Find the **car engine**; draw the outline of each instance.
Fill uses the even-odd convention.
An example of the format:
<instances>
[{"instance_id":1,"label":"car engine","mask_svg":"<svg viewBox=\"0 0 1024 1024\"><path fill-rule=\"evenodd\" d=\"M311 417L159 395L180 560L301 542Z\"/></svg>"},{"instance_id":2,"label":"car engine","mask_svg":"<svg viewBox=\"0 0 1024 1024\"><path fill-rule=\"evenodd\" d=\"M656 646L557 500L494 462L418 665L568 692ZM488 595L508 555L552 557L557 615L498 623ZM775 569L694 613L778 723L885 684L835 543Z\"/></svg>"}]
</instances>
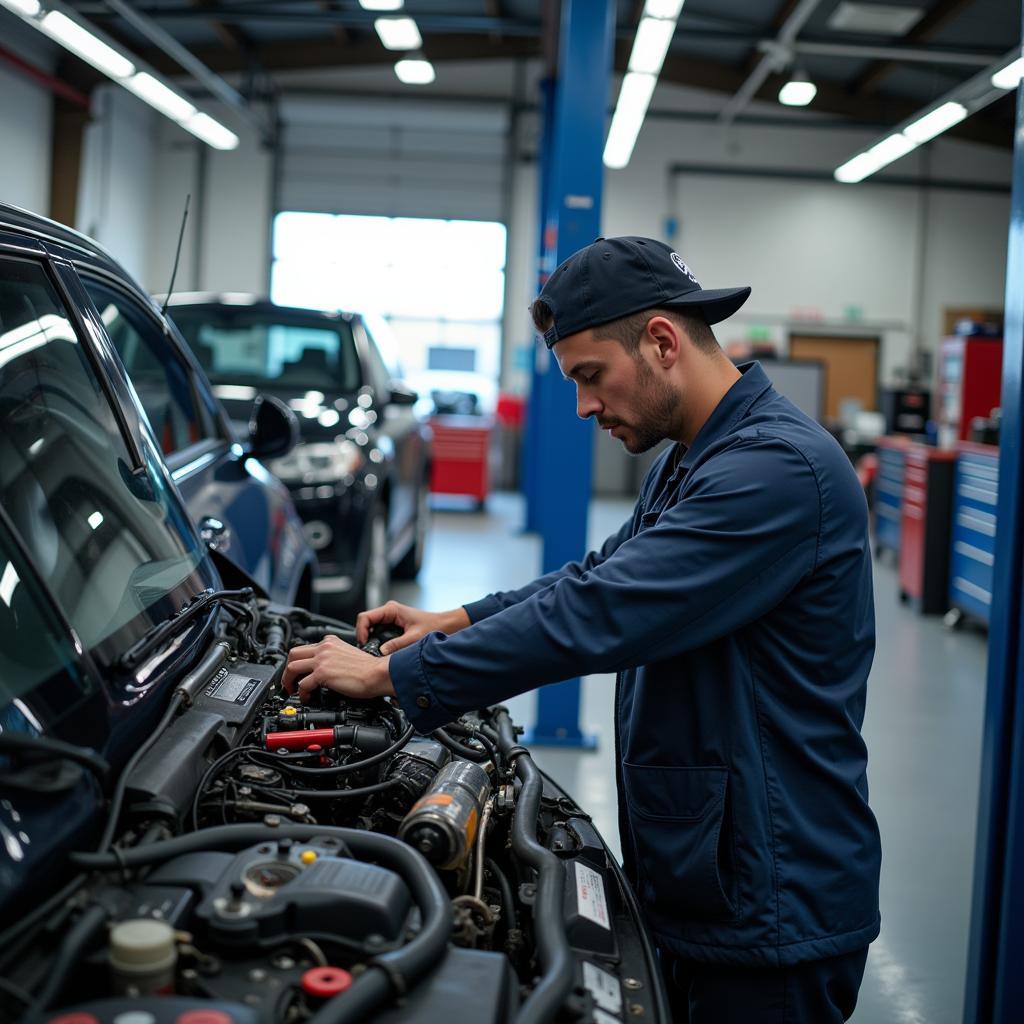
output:
<instances>
[{"instance_id":1,"label":"car engine","mask_svg":"<svg viewBox=\"0 0 1024 1024\"><path fill-rule=\"evenodd\" d=\"M67 1024L339 1024L359 1021L475 1024L658 1021L667 1019L652 951L628 885L586 813L537 768L504 707L482 709L428 735L416 734L395 701L353 701L323 689L305 703L283 692L280 681L289 648L333 634L355 644L353 627L303 611L248 599L222 602L210 652L179 686L161 724L129 760L108 803L110 813L99 848L71 853L69 874L0 933L0 999L5 1019ZM377 635L363 648L376 655L385 637Z\"/></svg>"}]
</instances>

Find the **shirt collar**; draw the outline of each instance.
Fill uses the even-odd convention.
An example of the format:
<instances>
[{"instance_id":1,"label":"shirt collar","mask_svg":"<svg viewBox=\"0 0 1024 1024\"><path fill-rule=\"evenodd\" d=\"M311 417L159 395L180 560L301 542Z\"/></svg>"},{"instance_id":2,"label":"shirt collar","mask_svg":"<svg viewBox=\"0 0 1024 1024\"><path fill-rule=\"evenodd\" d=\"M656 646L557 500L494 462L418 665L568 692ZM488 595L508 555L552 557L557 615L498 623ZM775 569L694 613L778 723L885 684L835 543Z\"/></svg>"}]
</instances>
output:
<instances>
[{"instance_id":1,"label":"shirt collar","mask_svg":"<svg viewBox=\"0 0 1024 1024\"><path fill-rule=\"evenodd\" d=\"M680 463L681 469L688 470L700 454L716 441L728 434L747 413L752 404L771 387L771 382L758 362L750 362L738 365L740 377L723 397L699 431Z\"/></svg>"}]
</instances>

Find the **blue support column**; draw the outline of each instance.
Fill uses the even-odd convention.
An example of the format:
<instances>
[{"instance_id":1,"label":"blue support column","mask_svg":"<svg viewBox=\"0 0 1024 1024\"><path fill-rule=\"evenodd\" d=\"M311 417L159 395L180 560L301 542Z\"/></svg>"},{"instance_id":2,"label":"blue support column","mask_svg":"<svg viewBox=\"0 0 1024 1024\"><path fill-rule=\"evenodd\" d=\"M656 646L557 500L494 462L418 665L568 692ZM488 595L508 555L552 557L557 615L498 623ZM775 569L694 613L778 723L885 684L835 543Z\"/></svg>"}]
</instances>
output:
<instances>
[{"instance_id":1,"label":"blue support column","mask_svg":"<svg viewBox=\"0 0 1024 1024\"><path fill-rule=\"evenodd\" d=\"M540 386L538 382L541 371L538 365L539 347L543 348L543 342L535 338L531 377L530 400L527 409L521 467L521 476L525 501L525 531L540 532L540 508L538 476L541 453L541 440L544 435L543 410L534 398L539 392ZM550 202L552 160L542 158L553 143L555 110L556 81L550 77L540 82L541 102L541 115L540 154L538 162L538 221L540 226L537 292L542 288L554 267L547 265L554 252L549 255L546 243L549 237L547 219Z\"/></svg>"},{"instance_id":2,"label":"blue support column","mask_svg":"<svg viewBox=\"0 0 1024 1024\"><path fill-rule=\"evenodd\" d=\"M989 645L989 659L974 884L964 1018L965 1024L1017 1024L1024 1006L1024 824L1024 652L1020 640L1024 622L1024 354L1024 96L1018 91L1006 286L997 532Z\"/></svg>"},{"instance_id":3,"label":"blue support column","mask_svg":"<svg viewBox=\"0 0 1024 1024\"><path fill-rule=\"evenodd\" d=\"M566 258L599 236L603 173L602 159L614 35L615 0L563 0L559 45L559 75L555 88L553 113L541 156L545 207L542 217L542 273L548 273ZM591 485L593 428L576 416L575 387L563 379L555 359L545 350L539 350L530 401L533 442L533 511L527 516L541 533L543 542L542 572L549 572L585 554ZM579 725L580 679L573 679L539 691L537 724L529 742L565 746L594 746L594 738L584 736Z\"/></svg>"}]
</instances>

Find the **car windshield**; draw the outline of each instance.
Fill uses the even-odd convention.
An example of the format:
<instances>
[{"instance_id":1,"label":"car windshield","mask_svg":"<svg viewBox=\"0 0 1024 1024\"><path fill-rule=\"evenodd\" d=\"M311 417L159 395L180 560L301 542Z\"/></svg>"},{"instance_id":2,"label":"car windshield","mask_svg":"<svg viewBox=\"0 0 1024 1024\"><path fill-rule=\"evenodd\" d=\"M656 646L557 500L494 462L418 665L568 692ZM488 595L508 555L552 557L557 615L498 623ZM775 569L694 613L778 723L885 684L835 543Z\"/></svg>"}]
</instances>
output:
<instances>
[{"instance_id":1,"label":"car windshield","mask_svg":"<svg viewBox=\"0 0 1024 1024\"><path fill-rule=\"evenodd\" d=\"M240 385L271 390L304 391L308 390L354 392L361 386L359 365L351 328L347 322L309 322L241 309L180 306L173 310L173 318L212 382L217 385Z\"/></svg>"},{"instance_id":2,"label":"car windshield","mask_svg":"<svg viewBox=\"0 0 1024 1024\"><path fill-rule=\"evenodd\" d=\"M114 660L124 645L173 612L196 591L210 584L203 548L165 474L154 449L143 445L140 456L130 450L111 398L84 342L77 334L61 298L40 262L5 257L0 258L0 501L9 524L81 641L103 663Z\"/></svg>"}]
</instances>

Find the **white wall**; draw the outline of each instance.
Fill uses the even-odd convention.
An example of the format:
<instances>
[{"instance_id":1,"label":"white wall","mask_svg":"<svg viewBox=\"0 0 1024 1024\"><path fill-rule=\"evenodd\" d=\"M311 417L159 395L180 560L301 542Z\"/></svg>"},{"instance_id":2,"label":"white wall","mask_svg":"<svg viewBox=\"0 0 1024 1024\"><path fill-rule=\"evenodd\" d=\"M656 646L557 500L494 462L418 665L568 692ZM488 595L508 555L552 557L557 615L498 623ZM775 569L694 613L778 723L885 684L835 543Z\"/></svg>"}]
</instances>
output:
<instances>
[{"instance_id":1,"label":"white wall","mask_svg":"<svg viewBox=\"0 0 1024 1024\"><path fill-rule=\"evenodd\" d=\"M746 339L752 331L766 332L785 353L789 331L810 325L824 332L880 334L882 338L882 379L889 384L908 363L917 338L925 350L937 350L944 305L1003 306L1009 196L867 183L849 187L829 181L784 180L767 176L735 177L713 172L672 173L673 165L719 165L740 169L768 168L828 173L874 139L870 134L831 127L810 129L736 125L727 131L714 124L648 118L627 169L605 172L602 234L642 234L672 241L706 287L751 284L754 293L741 313L716 330L721 342ZM965 180L1010 186L1010 153L960 142L940 140L892 166L893 176ZM535 166L517 168L519 200L512 236L531 240L510 258L532 260L528 273L517 274L510 284L506 344L522 344L529 335L524 309L535 293L536 210L529 182ZM695 90L660 87L651 106L656 110L710 107ZM510 368L507 381L515 389L525 388L526 376ZM666 219L675 218L679 232L670 240L666 233ZM752 112L778 114L778 108L755 107Z\"/></svg>"},{"instance_id":2,"label":"white wall","mask_svg":"<svg viewBox=\"0 0 1024 1024\"><path fill-rule=\"evenodd\" d=\"M3 157L0 161L0 201L45 215L49 213L53 97L49 91L12 67L0 62L0 137L3 141ZM0 10L0 34L5 45L42 71L51 72L56 64L56 48L37 32L25 26L11 12Z\"/></svg>"}]
</instances>

